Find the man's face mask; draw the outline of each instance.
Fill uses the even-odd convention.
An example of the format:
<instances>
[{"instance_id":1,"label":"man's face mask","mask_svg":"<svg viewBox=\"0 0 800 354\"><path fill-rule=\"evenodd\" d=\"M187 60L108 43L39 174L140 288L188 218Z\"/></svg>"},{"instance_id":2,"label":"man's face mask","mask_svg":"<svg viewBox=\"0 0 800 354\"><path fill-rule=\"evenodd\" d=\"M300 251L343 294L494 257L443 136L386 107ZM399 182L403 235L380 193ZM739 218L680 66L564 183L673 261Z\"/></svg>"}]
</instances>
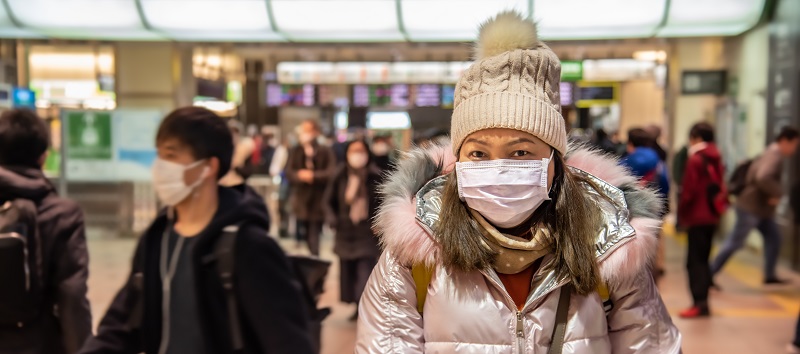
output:
<instances>
[{"instance_id":1,"label":"man's face mask","mask_svg":"<svg viewBox=\"0 0 800 354\"><path fill-rule=\"evenodd\" d=\"M208 177L209 170L208 166L204 167L203 171L194 183L187 185L184 179L185 172L204 163L206 160L201 160L188 165L168 161L160 158L156 158L152 170L154 187L158 198L163 204L171 207L176 205L184 200L201 184L204 179Z\"/></svg>"}]
</instances>

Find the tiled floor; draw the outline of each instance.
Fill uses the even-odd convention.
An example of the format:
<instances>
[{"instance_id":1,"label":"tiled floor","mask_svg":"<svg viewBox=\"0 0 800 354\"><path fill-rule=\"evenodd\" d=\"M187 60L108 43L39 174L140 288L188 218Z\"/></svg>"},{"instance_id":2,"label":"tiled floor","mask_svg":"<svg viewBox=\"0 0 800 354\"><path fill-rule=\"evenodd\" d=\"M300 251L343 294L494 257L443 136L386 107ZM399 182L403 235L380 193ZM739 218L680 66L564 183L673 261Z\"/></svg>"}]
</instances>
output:
<instances>
[{"instance_id":1,"label":"tiled floor","mask_svg":"<svg viewBox=\"0 0 800 354\"><path fill-rule=\"evenodd\" d=\"M659 284L665 301L684 337L684 353L783 353L786 344L791 340L800 307L800 276L782 268L781 275L794 281L793 285L778 287L765 287L761 285L760 255L747 251L739 252L716 281L723 291L712 292L711 305L715 315L707 319L693 320L680 320L675 314L690 304L684 268L685 258L685 242L679 238L667 238L667 274ZM90 293L96 324L127 275L134 246L134 240L110 240L95 236L90 238L91 268ZM326 293L320 305L332 307L333 313L325 323L323 334L323 354L352 353L355 336L356 324L348 321L356 306L338 303L338 268L334 266L329 276ZM303 252L292 241L282 241L285 251L292 253ZM328 239L323 257L333 259Z\"/></svg>"}]
</instances>

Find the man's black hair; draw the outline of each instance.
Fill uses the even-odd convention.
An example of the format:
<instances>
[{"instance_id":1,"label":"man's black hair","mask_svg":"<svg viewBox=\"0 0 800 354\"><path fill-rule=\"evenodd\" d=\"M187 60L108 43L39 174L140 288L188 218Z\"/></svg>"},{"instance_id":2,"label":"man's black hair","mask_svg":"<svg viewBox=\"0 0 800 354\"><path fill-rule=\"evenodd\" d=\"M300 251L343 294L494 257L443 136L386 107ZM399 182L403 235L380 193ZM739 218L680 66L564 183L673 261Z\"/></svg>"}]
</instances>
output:
<instances>
[{"instance_id":1,"label":"man's black hair","mask_svg":"<svg viewBox=\"0 0 800 354\"><path fill-rule=\"evenodd\" d=\"M776 137L775 141L788 140L790 141L793 140L800 138L800 132L797 128L790 126L784 126Z\"/></svg>"},{"instance_id":2,"label":"man's black hair","mask_svg":"<svg viewBox=\"0 0 800 354\"><path fill-rule=\"evenodd\" d=\"M645 130L641 128L633 128L628 131L628 143L632 144L635 148L644 147L650 147L654 144L654 140L650 134Z\"/></svg>"},{"instance_id":3,"label":"man's black hair","mask_svg":"<svg viewBox=\"0 0 800 354\"><path fill-rule=\"evenodd\" d=\"M13 109L0 114L0 165L41 168L40 162L50 145L50 131L47 123L34 112L28 109Z\"/></svg>"},{"instance_id":4,"label":"man's black hair","mask_svg":"<svg viewBox=\"0 0 800 354\"><path fill-rule=\"evenodd\" d=\"M177 109L165 117L160 126L156 138L157 143L169 139L176 139L188 147L196 159L207 159L215 156L219 161L218 179L227 174L230 169L234 147L232 135L225 121L212 111L201 107L194 107L190 106Z\"/></svg>"},{"instance_id":5,"label":"man's black hair","mask_svg":"<svg viewBox=\"0 0 800 354\"><path fill-rule=\"evenodd\" d=\"M691 129L689 134L690 138L698 138L705 142L714 142L715 138L715 134L713 128L709 123L701 122L695 124Z\"/></svg>"}]
</instances>

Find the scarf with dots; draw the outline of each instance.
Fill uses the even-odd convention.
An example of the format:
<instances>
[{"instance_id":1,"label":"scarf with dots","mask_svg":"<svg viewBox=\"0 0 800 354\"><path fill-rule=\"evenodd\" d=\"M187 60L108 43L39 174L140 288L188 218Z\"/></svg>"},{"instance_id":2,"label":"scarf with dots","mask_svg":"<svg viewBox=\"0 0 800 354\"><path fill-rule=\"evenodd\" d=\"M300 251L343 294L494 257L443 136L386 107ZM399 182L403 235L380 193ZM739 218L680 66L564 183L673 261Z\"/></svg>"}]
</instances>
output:
<instances>
[{"instance_id":1,"label":"scarf with dots","mask_svg":"<svg viewBox=\"0 0 800 354\"><path fill-rule=\"evenodd\" d=\"M494 250L497 254L494 264L495 271L502 274L517 274L528 268L534 262L545 255L550 252L550 247L552 240L549 231L543 228L530 231L535 233L531 240L507 234L501 233L477 212L471 209L469 210L476 222L480 225L482 233L484 237L483 241L486 246Z\"/></svg>"}]
</instances>

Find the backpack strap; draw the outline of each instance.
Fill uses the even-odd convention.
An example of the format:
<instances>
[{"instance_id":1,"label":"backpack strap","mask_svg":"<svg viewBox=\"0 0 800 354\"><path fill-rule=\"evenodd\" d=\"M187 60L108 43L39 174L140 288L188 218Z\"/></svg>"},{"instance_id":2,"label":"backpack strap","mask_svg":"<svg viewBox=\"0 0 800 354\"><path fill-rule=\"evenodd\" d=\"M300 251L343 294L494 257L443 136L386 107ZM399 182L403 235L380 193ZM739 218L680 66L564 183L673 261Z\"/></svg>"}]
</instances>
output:
<instances>
[{"instance_id":1,"label":"backpack strap","mask_svg":"<svg viewBox=\"0 0 800 354\"><path fill-rule=\"evenodd\" d=\"M233 348L234 351L241 351L244 347L242 333L239 318L239 312L236 298L234 290L234 281L233 277L234 273L235 241L239 230L239 225L232 225L224 228L220 237L215 246L215 254L217 257L217 269L227 300L229 322Z\"/></svg>"},{"instance_id":2,"label":"backpack strap","mask_svg":"<svg viewBox=\"0 0 800 354\"><path fill-rule=\"evenodd\" d=\"M571 296L573 288L571 283L566 283L561 289L556 315L555 324L550 347L547 354L561 354L563 349L568 319L568 312L571 300Z\"/></svg>"},{"instance_id":3,"label":"backpack strap","mask_svg":"<svg viewBox=\"0 0 800 354\"><path fill-rule=\"evenodd\" d=\"M607 284L601 280L598 284L596 290L602 302L605 313L607 317L614 306L610 298L610 293Z\"/></svg>"},{"instance_id":4,"label":"backpack strap","mask_svg":"<svg viewBox=\"0 0 800 354\"><path fill-rule=\"evenodd\" d=\"M431 267L424 264L413 264L411 270L412 276L414 280L417 299L417 309L420 314L423 314L424 306L426 300L428 287L432 278L434 269Z\"/></svg>"}]
</instances>

